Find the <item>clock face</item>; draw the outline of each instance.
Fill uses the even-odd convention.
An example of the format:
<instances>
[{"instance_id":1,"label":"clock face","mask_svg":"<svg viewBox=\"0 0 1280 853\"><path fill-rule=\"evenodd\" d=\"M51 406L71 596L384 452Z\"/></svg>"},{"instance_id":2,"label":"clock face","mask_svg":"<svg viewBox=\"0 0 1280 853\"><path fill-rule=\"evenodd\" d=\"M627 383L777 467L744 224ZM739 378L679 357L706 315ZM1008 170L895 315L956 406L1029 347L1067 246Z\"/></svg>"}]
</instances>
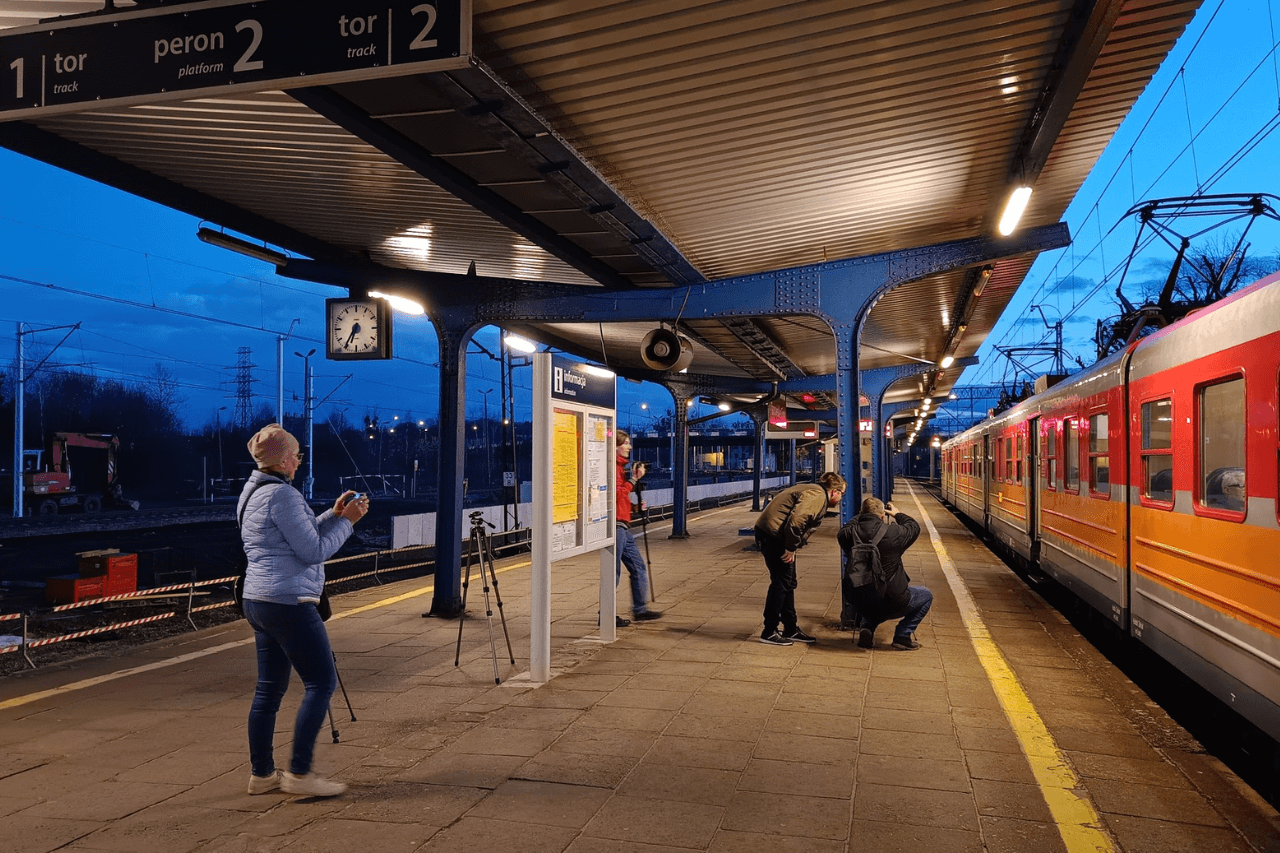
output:
<instances>
[{"instance_id":1,"label":"clock face","mask_svg":"<svg viewBox=\"0 0 1280 853\"><path fill-rule=\"evenodd\" d=\"M390 329L384 302L379 299L326 299L327 315L327 355L333 359L381 359L390 357L388 342Z\"/></svg>"}]
</instances>

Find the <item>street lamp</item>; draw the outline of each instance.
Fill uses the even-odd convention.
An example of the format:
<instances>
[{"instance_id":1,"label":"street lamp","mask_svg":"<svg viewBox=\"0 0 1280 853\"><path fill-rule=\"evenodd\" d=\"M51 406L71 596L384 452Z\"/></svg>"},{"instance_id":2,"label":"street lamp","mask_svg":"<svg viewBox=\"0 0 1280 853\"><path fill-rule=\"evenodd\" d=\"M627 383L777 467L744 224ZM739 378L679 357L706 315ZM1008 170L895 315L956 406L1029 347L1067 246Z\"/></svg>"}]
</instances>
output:
<instances>
[{"instance_id":1,"label":"street lamp","mask_svg":"<svg viewBox=\"0 0 1280 853\"><path fill-rule=\"evenodd\" d=\"M310 357L315 354L316 349L312 348L305 354L295 351L294 355L304 360L304 412L306 435L306 455L305 462L307 470L303 492L305 498L311 500L314 482L314 467L312 406L313 400L313 378L309 361Z\"/></svg>"},{"instance_id":2,"label":"street lamp","mask_svg":"<svg viewBox=\"0 0 1280 853\"><path fill-rule=\"evenodd\" d=\"M628 405L627 420L628 431L629 433L633 432L632 425L632 410L637 404L633 403ZM639 404L642 411L647 411L648 407L647 401Z\"/></svg>"},{"instance_id":3,"label":"street lamp","mask_svg":"<svg viewBox=\"0 0 1280 853\"><path fill-rule=\"evenodd\" d=\"M484 414L482 422L484 426L484 443L486 454L486 487L492 484L492 464L491 453L490 430L488 411L488 395L494 391L493 387L480 391L484 396Z\"/></svg>"},{"instance_id":4,"label":"street lamp","mask_svg":"<svg viewBox=\"0 0 1280 853\"><path fill-rule=\"evenodd\" d=\"M218 408L216 412L218 441L219 461L219 480L224 479L223 466L222 436L221 431L220 413L228 407L223 406Z\"/></svg>"}]
</instances>

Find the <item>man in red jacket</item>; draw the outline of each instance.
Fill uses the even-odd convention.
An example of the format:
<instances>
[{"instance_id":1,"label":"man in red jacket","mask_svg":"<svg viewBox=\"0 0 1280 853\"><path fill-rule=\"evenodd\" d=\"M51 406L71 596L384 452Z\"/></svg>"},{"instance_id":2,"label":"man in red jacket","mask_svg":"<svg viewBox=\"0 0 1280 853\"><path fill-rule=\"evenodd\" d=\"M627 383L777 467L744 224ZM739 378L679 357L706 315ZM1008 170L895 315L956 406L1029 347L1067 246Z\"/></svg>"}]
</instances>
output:
<instances>
[{"instance_id":1,"label":"man in red jacket","mask_svg":"<svg viewBox=\"0 0 1280 853\"><path fill-rule=\"evenodd\" d=\"M616 580L620 579L621 569L625 563L629 573L633 605L633 618L638 621L646 621L661 618L661 612L649 609L647 567L630 529L632 510L631 496L639 481L647 472L643 462L638 461L631 465L630 476L627 471L631 448L630 436L625 430L618 430L616 436L616 547L617 559ZM617 617L617 627L624 627L630 624L629 620ZM641 498L640 509L645 509Z\"/></svg>"}]
</instances>

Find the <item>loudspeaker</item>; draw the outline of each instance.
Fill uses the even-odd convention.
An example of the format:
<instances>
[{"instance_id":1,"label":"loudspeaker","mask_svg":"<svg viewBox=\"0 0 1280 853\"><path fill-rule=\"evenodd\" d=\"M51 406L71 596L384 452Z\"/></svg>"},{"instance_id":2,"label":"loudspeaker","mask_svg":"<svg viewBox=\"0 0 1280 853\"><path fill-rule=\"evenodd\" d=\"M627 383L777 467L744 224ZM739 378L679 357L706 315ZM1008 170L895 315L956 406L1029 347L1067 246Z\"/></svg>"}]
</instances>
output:
<instances>
[{"instance_id":1,"label":"loudspeaker","mask_svg":"<svg viewBox=\"0 0 1280 853\"><path fill-rule=\"evenodd\" d=\"M656 328L647 334L641 344L641 358L650 369L665 372L678 372L688 367L694 358L691 344L687 338L665 328Z\"/></svg>"}]
</instances>

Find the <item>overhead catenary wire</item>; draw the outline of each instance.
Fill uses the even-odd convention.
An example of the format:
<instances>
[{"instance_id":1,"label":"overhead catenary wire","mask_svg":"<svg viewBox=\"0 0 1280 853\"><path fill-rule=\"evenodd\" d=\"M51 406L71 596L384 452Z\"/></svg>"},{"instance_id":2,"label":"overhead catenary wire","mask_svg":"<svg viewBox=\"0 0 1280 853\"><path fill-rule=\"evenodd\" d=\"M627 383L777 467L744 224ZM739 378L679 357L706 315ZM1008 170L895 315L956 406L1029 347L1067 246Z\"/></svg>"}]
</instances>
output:
<instances>
[{"instance_id":1,"label":"overhead catenary wire","mask_svg":"<svg viewBox=\"0 0 1280 853\"><path fill-rule=\"evenodd\" d=\"M1219 184L1246 157L1255 150L1280 127L1280 72L1277 68L1277 53L1280 44L1275 37L1274 18L1269 4L1268 9L1271 36L1268 48L1230 93L1183 146L1170 156L1167 163L1142 191L1138 191L1134 165L1139 146L1166 104L1174 86L1186 86L1186 71L1196 57L1206 36L1225 5L1225 0L1220 1L1128 147L1127 151L1096 197L1077 233L1081 233L1090 218L1094 218L1099 237L1086 252L1077 256L1074 240L1069 254L1061 253L1030 298L1030 303L1042 302L1059 295L1065 283L1075 281L1084 266L1099 258L1103 274L1082 298L1075 299L1070 309L1062 313L1063 321L1069 320L1094 301L1101 289L1114 281L1114 276L1120 267L1108 268L1105 259L1106 242L1125 223L1122 219L1103 231L1101 201L1112 191L1121 172L1128 169L1132 204L1150 193L1171 171L1178 161L1189 154L1195 156L1194 143L1214 125L1224 119L1227 108L1243 95L1248 84L1262 74L1267 64L1272 64L1277 96L1277 112L1265 118L1261 125L1221 161L1208 176L1200 179L1198 161L1192 165L1197 174L1195 195L1206 194ZM1016 336L1021 339L1025 333L1020 324L1014 324L991 343L997 347L1011 345ZM993 375L997 363L988 360L977 372L976 381L981 382ZM1037 338L1037 344L1044 344L1049 338L1046 332ZM1139 251L1147 249L1154 234L1140 245ZM1065 258L1068 267L1065 273L1060 272Z\"/></svg>"}]
</instances>

